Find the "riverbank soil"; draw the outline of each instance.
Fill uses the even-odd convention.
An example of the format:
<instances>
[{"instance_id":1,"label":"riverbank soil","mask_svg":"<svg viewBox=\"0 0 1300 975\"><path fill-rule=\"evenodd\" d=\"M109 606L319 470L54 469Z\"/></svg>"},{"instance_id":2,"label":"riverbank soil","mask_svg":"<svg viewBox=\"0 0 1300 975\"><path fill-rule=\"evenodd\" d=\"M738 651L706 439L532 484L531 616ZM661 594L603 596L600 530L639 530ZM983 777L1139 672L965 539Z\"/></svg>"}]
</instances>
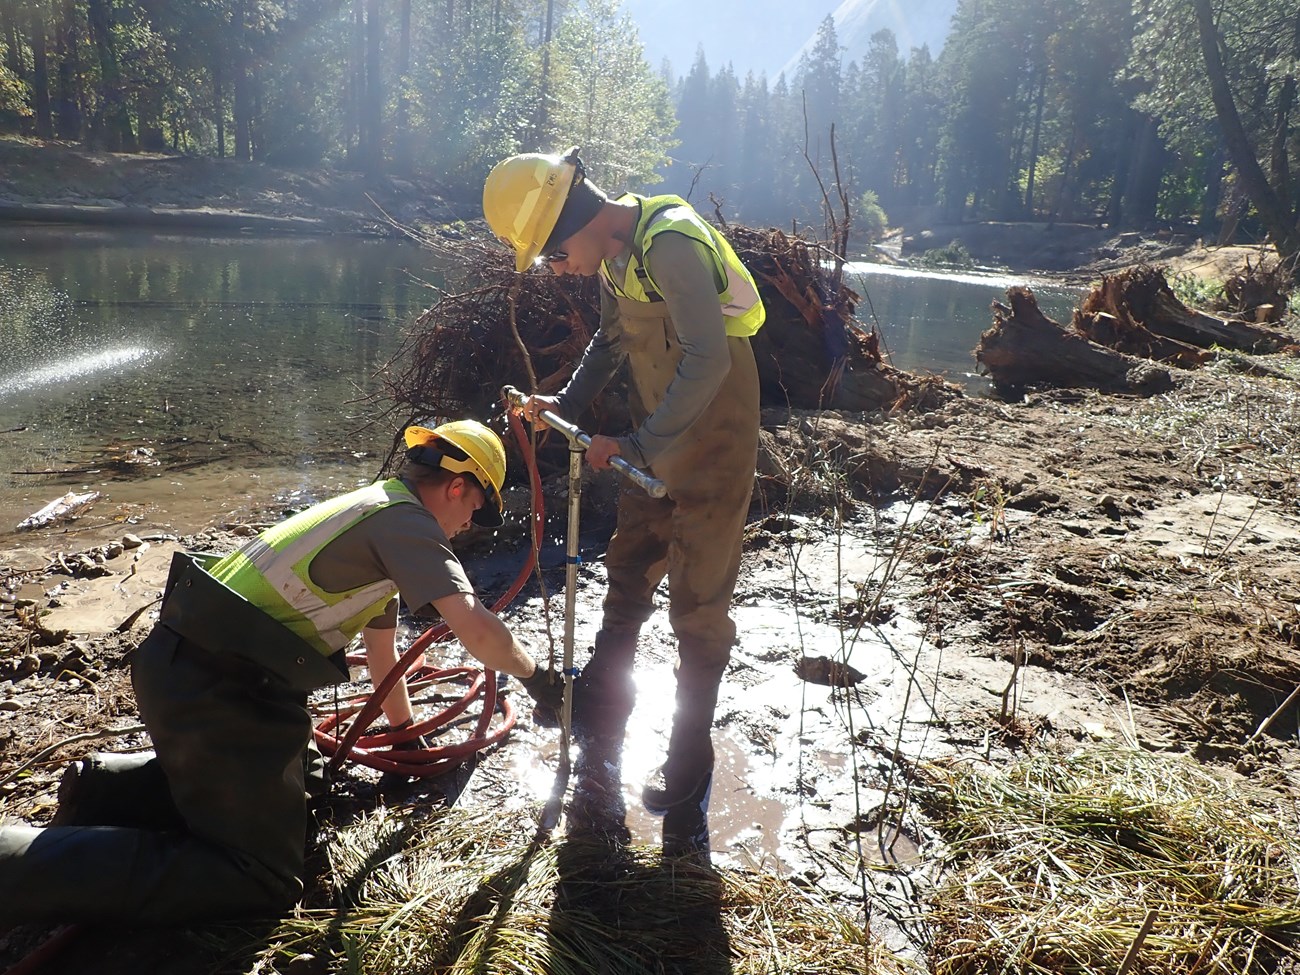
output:
<instances>
[{"instance_id":1,"label":"riverbank soil","mask_svg":"<svg viewBox=\"0 0 1300 975\"><path fill-rule=\"evenodd\" d=\"M450 200L430 178L389 176L367 177L359 173L332 169L286 170L260 163L169 154L95 152L56 142L0 137L0 219L179 227L201 230L225 230L242 226L261 232L395 236L399 226L423 229L481 217L478 200Z\"/></svg>"},{"instance_id":2,"label":"riverbank soil","mask_svg":"<svg viewBox=\"0 0 1300 975\"><path fill-rule=\"evenodd\" d=\"M1017 403L962 397L925 414L765 413L760 486L750 520L735 613L740 633L718 711L719 762L710 810L714 864L725 869L773 869L856 915L869 897L878 931L917 955L925 951L886 920L917 909L888 877L924 877L930 827L901 794L916 764L953 755L999 763L1043 741L1130 741L1144 748L1186 753L1284 791L1300 786L1300 708L1278 709L1300 683L1300 462L1296 381L1248 377L1223 364L1180 376L1175 390L1149 399L1064 391L1030 394ZM131 526L130 548L121 548L122 526L91 509L76 522L0 537L0 729L3 814L40 825L53 814L63 764L92 750L142 748L126 672L130 648L148 631L171 552L181 547L228 549L257 526L230 526L179 539L147 522ZM638 779L659 761L668 721L674 645L661 611L643 636L633 728L615 767L579 763L558 835L588 820L618 818L636 843L658 843L660 825L637 808ZM515 700L523 719L508 744L484 757L457 800L466 805L541 805L556 780L558 732L530 724L527 700ZM586 518L576 617L579 658L596 630L604 587L599 555L608 530L608 491L595 479ZM402 796L376 796L372 770L349 765L335 783L335 803L321 808L327 830L377 804L417 807L440 796L442 785L416 785ZM503 615L542 654L561 637L562 563L544 555L550 603L529 588ZM501 591L518 564L518 551L489 551L479 542L464 555L484 592ZM105 972L140 966L143 947L116 934L85 941ZM172 953L145 965L155 971L198 972L196 957L163 938ZM0 939L0 961L12 961L35 943L26 926ZM858 875L858 855L891 871ZM1278 355L1269 366L1296 375L1295 359ZM550 500L553 521L563 516L558 482ZM129 729L98 740L79 736Z\"/></svg>"},{"instance_id":3,"label":"riverbank soil","mask_svg":"<svg viewBox=\"0 0 1300 975\"><path fill-rule=\"evenodd\" d=\"M1030 392L1012 401L959 395L930 412L765 412L757 487L733 610L739 633L717 713L717 764L708 811L713 864L720 869L771 871L856 918L871 914L872 932L925 967L927 926L914 922L937 870L937 832L910 797L918 766L951 757L996 767L1043 743L1117 743L1194 756L1218 770L1275 790L1281 807L1300 780L1300 603L1300 369L1294 356L1226 356L1194 373L1173 369L1173 389L1149 398L1067 390ZM0 817L43 826L53 815L65 763L94 751L146 748L129 687L129 654L150 628L172 553L181 549L227 551L284 513L270 496L244 519L178 537L171 513L159 506L124 517L107 494L69 519L25 532L0 524ZM355 820L384 805L406 815L449 801L472 808L543 810L560 769L558 730L533 724L527 698L513 690L520 721L506 744L482 754L471 776L380 794L374 770L346 764L317 812L307 902L330 909L337 897L325 850ZM616 752L579 747L552 842L581 830L621 831L632 844L659 845L663 824L639 809L639 782L661 759L669 722L675 645L662 607L643 633L637 665L638 701L626 740ZM343 970L343 953L294 963L258 954L276 939L263 930L198 927L163 933L85 928L41 972L170 973ZM501 614L542 657L561 646L565 488L547 482L548 527L542 574ZM575 623L579 665L598 627L613 485L602 475L585 485ZM520 565L524 491L512 491L514 530L503 545L472 536L460 547L475 584L490 599L506 589ZM26 924L0 934L0 967L25 958L50 930ZM312 701L321 721L335 713L332 693ZM439 661L458 662L455 644L437 651Z\"/></svg>"}]
</instances>

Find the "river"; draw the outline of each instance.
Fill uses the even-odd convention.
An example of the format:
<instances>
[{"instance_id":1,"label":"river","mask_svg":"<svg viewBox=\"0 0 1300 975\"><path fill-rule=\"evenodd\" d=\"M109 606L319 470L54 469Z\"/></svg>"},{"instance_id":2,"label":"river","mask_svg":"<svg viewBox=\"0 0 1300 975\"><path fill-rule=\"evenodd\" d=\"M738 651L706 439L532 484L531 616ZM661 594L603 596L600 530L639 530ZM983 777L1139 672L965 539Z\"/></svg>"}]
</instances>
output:
<instances>
[{"instance_id":1,"label":"river","mask_svg":"<svg viewBox=\"0 0 1300 975\"><path fill-rule=\"evenodd\" d=\"M432 300L442 276L434 255L406 242L352 238L217 238L72 228L0 226L0 533L67 490L103 492L96 514L127 526L145 520L187 533L221 519L235 520L273 496L287 507L341 491L372 478L391 443L392 431L369 424L375 408L365 400L382 389L377 373L397 349L404 327ZM894 366L915 372L934 371L979 391L970 351L990 320L989 303L1024 278L927 272L869 265L850 265L851 285L864 297L858 315L865 325L878 324ZM1051 287L1037 289L1047 314L1066 315L1076 296Z\"/></svg>"}]
</instances>

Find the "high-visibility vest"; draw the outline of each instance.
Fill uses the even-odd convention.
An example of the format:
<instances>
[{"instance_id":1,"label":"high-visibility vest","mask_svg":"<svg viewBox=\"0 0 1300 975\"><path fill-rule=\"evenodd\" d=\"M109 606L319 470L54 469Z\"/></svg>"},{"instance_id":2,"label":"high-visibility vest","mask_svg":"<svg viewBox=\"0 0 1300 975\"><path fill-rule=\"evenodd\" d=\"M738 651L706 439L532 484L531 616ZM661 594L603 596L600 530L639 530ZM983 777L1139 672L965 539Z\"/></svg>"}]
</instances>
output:
<instances>
[{"instance_id":1,"label":"high-visibility vest","mask_svg":"<svg viewBox=\"0 0 1300 975\"><path fill-rule=\"evenodd\" d=\"M397 593L396 583L386 579L342 592L325 592L310 579L310 565L317 554L345 531L379 511L397 504L421 502L398 478L381 481L308 508L273 527L208 569L208 573L327 656L349 645L368 621L381 614L388 601Z\"/></svg>"},{"instance_id":2,"label":"high-visibility vest","mask_svg":"<svg viewBox=\"0 0 1300 975\"><path fill-rule=\"evenodd\" d=\"M618 202L637 201L641 208L632 239L632 253L622 280L615 280L614 271L606 261L600 265L600 275L605 287L615 296L638 302L661 302L663 298L644 265L644 256L651 248L654 238L665 232L680 233L703 244L712 258L714 282L721 303L727 335L747 337L756 333L765 321L765 310L753 277L722 234L708 223L683 199L674 195L642 197L629 193L619 198Z\"/></svg>"}]
</instances>

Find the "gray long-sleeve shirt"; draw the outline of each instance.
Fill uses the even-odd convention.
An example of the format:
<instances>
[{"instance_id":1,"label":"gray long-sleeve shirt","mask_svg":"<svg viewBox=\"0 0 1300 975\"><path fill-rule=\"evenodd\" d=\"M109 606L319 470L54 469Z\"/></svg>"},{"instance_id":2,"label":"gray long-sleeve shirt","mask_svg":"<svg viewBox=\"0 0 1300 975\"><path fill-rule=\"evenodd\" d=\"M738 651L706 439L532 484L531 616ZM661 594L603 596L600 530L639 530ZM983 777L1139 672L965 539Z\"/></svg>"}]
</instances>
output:
<instances>
[{"instance_id":1,"label":"gray long-sleeve shirt","mask_svg":"<svg viewBox=\"0 0 1300 975\"><path fill-rule=\"evenodd\" d=\"M620 455L635 466L646 467L696 421L715 396L731 366L724 320L714 276L714 259L705 246L681 233L665 232L655 237L642 260L664 301L682 348L682 358L660 404L636 431L618 438ZM621 323L617 300L602 287L600 325L569 382L559 394L559 413L573 418L588 407L613 376L625 357L619 346ZM625 268L630 249L614 262L618 272Z\"/></svg>"}]
</instances>

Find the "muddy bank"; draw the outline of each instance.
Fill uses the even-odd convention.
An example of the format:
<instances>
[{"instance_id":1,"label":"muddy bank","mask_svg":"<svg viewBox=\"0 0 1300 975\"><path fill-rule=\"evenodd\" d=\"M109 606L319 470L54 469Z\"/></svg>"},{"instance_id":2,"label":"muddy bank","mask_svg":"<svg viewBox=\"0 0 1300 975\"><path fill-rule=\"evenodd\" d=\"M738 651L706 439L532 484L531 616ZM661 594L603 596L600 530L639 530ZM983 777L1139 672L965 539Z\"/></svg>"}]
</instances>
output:
<instances>
[{"instance_id":1,"label":"muddy bank","mask_svg":"<svg viewBox=\"0 0 1300 975\"><path fill-rule=\"evenodd\" d=\"M1300 709L1285 706L1300 680L1300 473L1295 381L1241 375L1227 361L1183 376L1171 392L1148 398L1077 392L1033 393L1014 403L961 397L923 414L764 413L763 458L734 611L740 632L718 712L719 765L710 811L714 863L726 869L762 869L797 878L819 896L860 918L867 898L879 936L923 959L928 945L908 922L933 872L932 829L907 794L917 764L951 755L998 764L1046 742L1134 742L1148 749L1186 753L1284 792L1300 785ZM148 627L165 563L174 547L229 548L261 521L177 539L132 525L145 545L116 552L55 527L0 538L5 600L0 605L0 776L73 734L135 725L124 660ZM639 779L661 759L675 648L662 611L647 629L637 668L639 694L633 729L620 755L579 755L561 831L594 816L623 823L633 843L658 844L660 824L638 809ZM510 742L488 753L452 794L469 807L538 808L556 782L558 732L530 724L524 701ZM559 481L549 490L553 524L543 556L548 602L532 584L503 614L543 655L560 641L563 602ZM94 747L131 748L146 744L135 731L121 737L64 744L3 785L3 814L35 823L48 821L62 764ZM604 586L600 557L608 531L608 484L595 477L588 491L576 620L578 648L590 644ZM348 765L321 815L327 837L333 817L384 804L413 808L446 798L445 785L422 785L401 796L376 796L372 770ZM479 587L501 592L518 567L519 549L471 539L463 552ZM823 682L833 663L853 678L840 687ZM195 971L174 959L158 971Z\"/></svg>"}]
</instances>

